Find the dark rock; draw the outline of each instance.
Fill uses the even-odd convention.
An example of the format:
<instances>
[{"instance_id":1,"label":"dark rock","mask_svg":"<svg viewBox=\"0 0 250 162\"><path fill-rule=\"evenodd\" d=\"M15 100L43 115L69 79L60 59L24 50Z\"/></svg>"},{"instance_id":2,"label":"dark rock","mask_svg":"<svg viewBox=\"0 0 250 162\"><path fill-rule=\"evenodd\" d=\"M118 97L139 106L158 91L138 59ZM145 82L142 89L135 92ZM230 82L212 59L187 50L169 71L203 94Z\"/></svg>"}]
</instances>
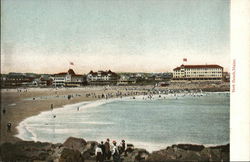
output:
<instances>
[{"instance_id":1,"label":"dark rock","mask_svg":"<svg viewBox=\"0 0 250 162\"><path fill-rule=\"evenodd\" d=\"M230 148L230 146L228 143L227 145L223 145L210 147L208 148L213 149L219 149L223 152L229 152Z\"/></svg>"},{"instance_id":2,"label":"dark rock","mask_svg":"<svg viewBox=\"0 0 250 162\"><path fill-rule=\"evenodd\" d=\"M2 161L27 161L27 162L36 160L45 161L50 155L49 151L46 150L49 150L52 146L54 144L37 142L29 141L19 141L21 142L13 143L3 143L0 147L0 156Z\"/></svg>"},{"instance_id":3,"label":"dark rock","mask_svg":"<svg viewBox=\"0 0 250 162\"><path fill-rule=\"evenodd\" d=\"M127 150L126 148L127 152L129 152L130 153L134 151L134 145L132 144L127 144Z\"/></svg>"},{"instance_id":4,"label":"dark rock","mask_svg":"<svg viewBox=\"0 0 250 162\"><path fill-rule=\"evenodd\" d=\"M218 146L214 147L207 147L207 148L201 145L179 144L181 145L172 145L172 146L162 150L151 153L146 160L148 162L153 162L157 161L161 162L176 161L229 161L229 145Z\"/></svg>"},{"instance_id":5,"label":"dark rock","mask_svg":"<svg viewBox=\"0 0 250 162\"><path fill-rule=\"evenodd\" d=\"M210 153L211 155L211 159L214 161L219 160L228 161L230 160L230 156L229 154L230 150L230 146L228 143L227 145L222 145L218 146L208 147L207 149Z\"/></svg>"},{"instance_id":6,"label":"dark rock","mask_svg":"<svg viewBox=\"0 0 250 162\"><path fill-rule=\"evenodd\" d=\"M49 153L45 152L41 152L39 155L39 159L42 160L46 160L49 155Z\"/></svg>"},{"instance_id":7,"label":"dark rock","mask_svg":"<svg viewBox=\"0 0 250 162\"><path fill-rule=\"evenodd\" d=\"M136 162L143 161L148 158L149 154L149 152L148 152L144 149L133 149L133 151L129 152L127 152L127 156L124 156L123 158L124 160L122 161L127 162L131 161Z\"/></svg>"},{"instance_id":8,"label":"dark rock","mask_svg":"<svg viewBox=\"0 0 250 162\"><path fill-rule=\"evenodd\" d=\"M64 148L61 153L61 155L59 159L59 162L84 162L84 159L81 154L78 150L73 150L68 148Z\"/></svg>"},{"instance_id":9,"label":"dark rock","mask_svg":"<svg viewBox=\"0 0 250 162\"><path fill-rule=\"evenodd\" d=\"M84 150L87 144L87 143L84 139L72 137L69 137L63 144L63 146L74 150L79 150L81 152Z\"/></svg>"},{"instance_id":10,"label":"dark rock","mask_svg":"<svg viewBox=\"0 0 250 162\"><path fill-rule=\"evenodd\" d=\"M149 152L148 152L144 149L136 149L133 151L134 157L134 161L139 161L146 160L148 158L149 154Z\"/></svg>"},{"instance_id":11,"label":"dark rock","mask_svg":"<svg viewBox=\"0 0 250 162\"><path fill-rule=\"evenodd\" d=\"M94 141L87 142L83 139L70 137L62 144L54 144L42 142L21 141L14 143L4 143L0 145L0 161L15 161L22 162L45 161L74 162L91 161L95 161L95 147L98 143ZM195 161L229 161L230 144L220 146L206 147L202 145L183 144L179 144L170 146L165 149L154 152L150 154L144 149L138 149L131 145L127 146L126 154L122 153L121 157L124 162L143 162L141 161L150 162L164 162Z\"/></svg>"},{"instance_id":12,"label":"dark rock","mask_svg":"<svg viewBox=\"0 0 250 162\"><path fill-rule=\"evenodd\" d=\"M176 147L184 150L196 151L200 151L204 149L205 147L203 145L199 145L187 144L179 144L176 146L175 144Z\"/></svg>"},{"instance_id":13,"label":"dark rock","mask_svg":"<svg viewBox=\"0 0 250 162\"><path fill-rule=\"evenodd\" d=\"M84 158L85 159L89 159L93 160L95 157L95 147L98 143L94 141L88 141L83 151L82 150L82 154Z\"/></svg>"},{"instance_id":14,"label":"dark rock","mask_svg":"<svg viewBox=\"0 0 250 162\"><path fill-rule=\"evenodd\" d=\"M87 150L91 150L95 151L95 147L98 143L95 141L88 141L86 144L85 149Z\"/></svg>"}]
</instances>

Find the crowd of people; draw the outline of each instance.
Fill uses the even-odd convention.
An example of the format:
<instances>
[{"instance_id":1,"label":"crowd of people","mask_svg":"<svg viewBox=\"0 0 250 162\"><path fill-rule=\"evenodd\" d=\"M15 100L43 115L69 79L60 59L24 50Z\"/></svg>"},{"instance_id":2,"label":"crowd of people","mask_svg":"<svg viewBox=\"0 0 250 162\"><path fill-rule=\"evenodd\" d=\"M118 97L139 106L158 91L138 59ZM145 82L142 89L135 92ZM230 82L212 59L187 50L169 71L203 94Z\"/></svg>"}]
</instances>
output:
<instances>
[{"instance_id":1,"label":"crowd of people","mask_svg":"<svg viewBox=\"0 0 250 162\"><path fill-rule=\"evenodd\" d=\"M110 143L110 141L108 138L105 143L102 140L101 143L97 144L95 151L96 158L96 162L104 162L105 160L109 160L113 159L114 162L120 162L122 161L121 156L126 156L127 153L126 150L125 140L122 140L120 144L121 145L117 145L117 142L115 141L112 142L112 146Z\"/></svg>"}]
</instances>

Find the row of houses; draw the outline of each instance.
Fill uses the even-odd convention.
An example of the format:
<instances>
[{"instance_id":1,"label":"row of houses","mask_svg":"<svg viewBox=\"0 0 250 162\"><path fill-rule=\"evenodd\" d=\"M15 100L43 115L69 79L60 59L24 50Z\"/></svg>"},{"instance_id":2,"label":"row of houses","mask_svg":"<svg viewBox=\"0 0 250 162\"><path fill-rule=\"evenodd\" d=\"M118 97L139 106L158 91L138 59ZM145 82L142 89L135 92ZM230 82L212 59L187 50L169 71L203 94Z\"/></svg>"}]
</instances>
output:
<instances>
[{"instance_id":1,"label":"row of houses","mask_svg":"<svg viewBox=\"0 0 250 162\"><path fill-rule=\"evenodd\" d=\"M106 71L99 71L95 72L91 71L86 75L76 74L73 69L70 69L66 72L62 72L54 74L45 74L39 75L37 74L17 73L1 74L1 87L19 87L23 86L36 87L46 87L50 86L57 87L77 87L87 85L130 85L151 83L154 81L162 81L167 79L171 79L172 75L171 73L160 73L156 74L140 73L122 73L118 74L110 70Z\"/></svg>"},{"instance_id":2,"label":"row of houses","mask_svg":"<svg viewBox=\"0 0 250 162\"><path fill-rule=\"evenodd\" d=\"M84 75L80 74L76 74L73 69L69 69L67 72L63 72L55 74L43 74L41 75L30 73L21 74L23 73L17 73L1 74L1 87L18 87L22 86L45 87L51 86L56 87L77 87L87 85L133 85L137 84L141 85L161 83L163 85L167 82L198 81L225 81L229 81L229 74L224 72L222 67L218 65L182 65L173 69L173 73L115 73L110 70L106 71L100 71L94 72L91 70L88 74Z\"/></svg>"},{"instance_id":3,"label":"row of houses","mask_svg":"<svg viewBox=\"0 0 250 162\"><path fill-rule=\"evenodd\" d=\"M20 73L10 73L8 74L1 74L0 80L1 82L1 87L15 87L32 86L48 86L52 84L52 79L45 75L41 75L25 73L26 74Z\"/></svg>"}]
</instances>

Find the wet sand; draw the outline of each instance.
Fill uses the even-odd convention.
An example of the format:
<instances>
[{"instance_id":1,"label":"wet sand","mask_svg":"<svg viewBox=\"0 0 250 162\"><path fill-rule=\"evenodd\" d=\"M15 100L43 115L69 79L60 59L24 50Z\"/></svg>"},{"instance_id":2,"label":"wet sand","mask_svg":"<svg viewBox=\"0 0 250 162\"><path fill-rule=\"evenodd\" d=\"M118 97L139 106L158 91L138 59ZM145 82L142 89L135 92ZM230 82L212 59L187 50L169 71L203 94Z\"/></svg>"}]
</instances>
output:
<instances>
[{"instance_id":1,"label":"wet sand","mask_svg":"<svg viewBox=\"0 0 250 162\"><path fill-rule=\"evenodd\" d=\"M114 94L118 91L125 93L130 93L139 90L126 90L126 88L114 88L96 87L89 87L85 88L64 88L60 89L48 88L36 88L24 90L22 88L20 93L17 89L1 90L1 140L0 138L1 143L6 142L13 142L21 140L13 136L18 133L16 128L20 122L28 117L32 116L37 115L41 112L51 110L51 105L52 103L54 108L58 108L66 105L80 102L85 101L98 100L98 94L100 98L102 94ZM12 124L11 131L7 131L7 123L9 122ZM72 99L68 99L68 95L73 95ZM86 97L86 94L91 95L88 97ZM109 96L109 98L117 96ZM5 108L5 113L2 112ZM40 97L43 96L43 98Z\"/></svg>"},{"instance_id":2,"label":"wet sand","mask_svg":"<svg viewBox=\"0 0 250 162\"><path fill-rule=\"evenodd\" d=\"M96 100L100 98L104 93L108 98L119 97L114 94L122 93L122 96L131 96L140 95L145 92L150 93L151 90L155 89L154 86L116 86L112 87L98 86L93 87L69 88L61 88L57 89L53 88L28 88L27 91L24 89L1 89L1 131L0 142L13 142L20 141L20 139L13 136L18 133L16 128L20 122L28 117L32 116L37 115L41 112L51 110L51 104L53 104L53 108L59 108L65 105L86 101ZM162 90L177 89L202 89L216 91L223 91L229 89L229 84L224 85L214 85L208 86L207 84L203 85L191 84L193 85L187 84L174 84L167 87L157 87L156 89ZM9 122L12 124L11 131L7 131L7 123ZM68 99L68 95L73 95L72 99ZM2 112L5 108L5 113Z\"/></svg>"}]
</instances>

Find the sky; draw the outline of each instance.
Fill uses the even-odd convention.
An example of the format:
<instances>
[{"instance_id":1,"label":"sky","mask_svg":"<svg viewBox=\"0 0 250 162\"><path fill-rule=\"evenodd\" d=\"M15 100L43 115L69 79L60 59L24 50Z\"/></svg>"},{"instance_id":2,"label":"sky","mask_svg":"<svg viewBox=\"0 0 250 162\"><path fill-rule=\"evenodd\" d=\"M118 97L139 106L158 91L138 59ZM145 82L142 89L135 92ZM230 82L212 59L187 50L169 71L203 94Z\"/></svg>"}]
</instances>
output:
<instances>
[{"instance_id":1,"label":"sky","mask_svg":"<svg viewBox=\"0 0 250 162\"><path fill-rule=\"evenodd\" d=\"M229 69L230 55L229 37L230 25L230 1L228 0L76 0L72 1L66 0L1 0L1 73L16 72L55 73L69 70L69 62L73 62L75 66L70 66L78 73L86 73L92 70L111 70L117 72L170 72L176 67L183 63L183 57L188 59L184 64L217 64L222 66L227 70Z\"/></svg>"}]
</instances>

